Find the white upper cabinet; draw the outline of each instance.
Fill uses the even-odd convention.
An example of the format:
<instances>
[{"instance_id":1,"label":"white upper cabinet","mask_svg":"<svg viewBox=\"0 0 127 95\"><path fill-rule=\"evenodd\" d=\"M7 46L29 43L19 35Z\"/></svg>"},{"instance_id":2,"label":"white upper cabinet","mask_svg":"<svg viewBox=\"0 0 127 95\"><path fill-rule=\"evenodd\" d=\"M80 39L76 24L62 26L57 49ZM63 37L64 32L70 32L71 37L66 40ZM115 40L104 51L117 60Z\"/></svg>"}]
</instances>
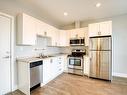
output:
<instances>
[{"instance_id":1,"label":"white upper cabinet","mask_svg":"<svg viewBox=\"0 0 127 95\"><path fill-rule=\"evenodd\" d=\"M17 36L17 44L26 45L35 45L36 41L36 32L35 19L32 17L23 13L21 14L19 14L18 16L18 20L17 24L18 22Z\"/></svg>"},{"instance_id":2,"label":"white upper cabinet","mask_svg":"<svg viewBox=\"0 0 127 95\"><path fill-rule=\"evenodd\" d=\"M85 31L85 46L89 46L89 34L88 27L86 27L82 29Z\"/></svg>"},{"instance_id":3,"label":"white upper cabinet","mask_svg":"<svg viewBox=\"0 0 127 95\"><path fill-rule=\"evenodd\" d=\"M86 33L85 28L78 28L80 29L76 29L76 33L78 33L76 35L80 38L81 36L81 38L85 37L85 31Z\"/></svg>"},{"instance_id":4,"label":"white upper cabinet","mask_svg":"<svg viewBox=\"0 0 127 95\"><path fill-rule=\"evenodd\" d=\"M65 30L60 30L59 33L60 33L59 40L60 38L59 43L60 41L59 46L69 46L69 42L70 38L69 40L70 36L69 38L69 32Z\"/></svg>"},{"instance_id":5,"label":"white upper cabinet","mask_svg":"<svg viewBox=\"0 0 127 95\"><path fill-rule=\"evenodd\" d=\"M75 29L69 30L70 34L70 38L73 38L71 39L76 38L80 38L85 37L85 32L83 28L77 28L79 29Z\"/></svg>"},{"instance_id":6,"label":"white upper cabinet","mask_svg":"<svg viewBox=\"0 0 127 95\"><path fill-rule=\"evenodd\" d=\"M69 30L70 34L70 38L74 38L78 37L78 34L76 30L74 28L73 30Z\"/></svg>"},{"instance_id":7,"label":"white upper cabinet","mask_svg":"<svg viewBox=\"0 0 127 95\"><path fill-rule=\"evenodd\" d=\"M36 19L36 31L37 35L44 36L46 36L47 32L46 34L46 24L41 21Z\"/></svg>"},{"instance_id":8,"label":"white upper cabinet","mask_svg":"<svg viewBox=\"0 0 127 95\"><path fill-rule=\"evenodd\" d=\"M98 36L99 30L99 23L95 23L93 24L89 24L89 35L90 37L94 36Z\"/></svg>"},{"instance_id":9,"label":"white upper cabinet","mask_svg":"<svg viewBox=\"0 0 127 95\"><path fill-rule=\"evenodd\" d=\"M49 29L47 31L47 36L51 38L51 45L49 46L59 46L59 30L56 28L52 26L49 26Z\"/></svg>"},{"instance_id":10,"label":"white upper cabinet","mask_svg":"<svg viewBox=\"0 0 127 95\"><path fill-rule=\"evenodd\" d=\"M112 35L112 21L108 21L106 22L101 22L100 25L100 29L101 35Z\"/></svg>"},{"instance_id":11,"label":"white upper cabinet","mask_svg":"<svg viewBox=\"0 0 127 95\"><path fill-rule=\"evenodd\" d=\"M107 21L98 23L89 24L89 37L98 36L103 36L112 35L112 21Z\"/></svg>"},{"instance_id":12,"label":"white upper cabinet","mask_svg":"<svg viewBox=\"0 0 127 95\"><path fill-rule=\"evenodd\" d=\"M51 46L59 46L59 38L60 34L59 33L59 29L56 28L43 22L24 13L20 14L18 16L18 31L17 36L18 44L27 45L35 45L36 43L36 39L37 35L41 36L48 37L51 39L51 44L48 45Z\"/></svg>"}]
</instances>

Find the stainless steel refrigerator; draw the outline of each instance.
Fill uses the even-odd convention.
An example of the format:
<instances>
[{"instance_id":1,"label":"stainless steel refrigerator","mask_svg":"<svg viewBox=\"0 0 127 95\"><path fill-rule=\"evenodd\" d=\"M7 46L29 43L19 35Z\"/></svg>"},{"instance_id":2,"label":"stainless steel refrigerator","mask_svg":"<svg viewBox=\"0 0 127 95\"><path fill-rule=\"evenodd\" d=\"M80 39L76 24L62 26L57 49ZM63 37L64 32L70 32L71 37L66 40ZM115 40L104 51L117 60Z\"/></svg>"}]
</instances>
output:
<instances>
[{"instance_id":1,"label":"stainless steel refrigerator","mask_svg":"<svg viewBox=\"0 0 127 95\"><path fill-rule=\"evenodd\" d=\"M90 40L90 77L98 78L102 79L111 80L111 71L112 55L111 57L112 53L112 47L111 40L111 36L106 36L102 37L91 37Z\"/></svg>"}]
</instances>

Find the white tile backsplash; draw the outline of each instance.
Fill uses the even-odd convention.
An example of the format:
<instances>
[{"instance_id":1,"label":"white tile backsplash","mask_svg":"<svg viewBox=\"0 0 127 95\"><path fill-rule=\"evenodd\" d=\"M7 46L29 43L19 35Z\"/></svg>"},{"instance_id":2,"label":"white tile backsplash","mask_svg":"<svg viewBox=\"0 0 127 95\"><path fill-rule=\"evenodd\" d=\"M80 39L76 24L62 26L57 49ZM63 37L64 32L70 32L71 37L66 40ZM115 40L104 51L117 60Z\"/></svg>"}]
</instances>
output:
<instances>
[{"instance_id":1,"label":"white tile backsplash","mask_svg":"<svg viewBox=\"0 0 127 95\"><path fill-rule=\"evenodd\" d=\"M53 54L60 53L60 49L57 47L47 47L49 39L45 37L46 38L42 37L37 37L36 45L34 46L23 46L19 45L21 46L16 46L15 48L16 52L15 53L16 57L26 57L37 56L41 53L45 54L43 55L48 55Z\"/></svg>"}]
</instances>

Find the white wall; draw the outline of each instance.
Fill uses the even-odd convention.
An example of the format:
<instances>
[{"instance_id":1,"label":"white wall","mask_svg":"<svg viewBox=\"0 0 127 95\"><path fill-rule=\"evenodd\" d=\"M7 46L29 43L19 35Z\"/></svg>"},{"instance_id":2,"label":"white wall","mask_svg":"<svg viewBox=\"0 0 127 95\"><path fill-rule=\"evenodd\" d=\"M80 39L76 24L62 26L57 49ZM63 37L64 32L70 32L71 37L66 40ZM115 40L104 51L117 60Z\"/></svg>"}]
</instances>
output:
<instances>
[{"instance_id":1,"label":"white wall","mask_svg":"<svg viewBox=\"0 0 127 95\"><path fill-rule=\"evenodd\" d=\"M127 77L127 15L122 15L124 16L115 17L111 20L113 20L113 73L114 71L113 75L116 76Z\"/></svg>"}]
</instances>

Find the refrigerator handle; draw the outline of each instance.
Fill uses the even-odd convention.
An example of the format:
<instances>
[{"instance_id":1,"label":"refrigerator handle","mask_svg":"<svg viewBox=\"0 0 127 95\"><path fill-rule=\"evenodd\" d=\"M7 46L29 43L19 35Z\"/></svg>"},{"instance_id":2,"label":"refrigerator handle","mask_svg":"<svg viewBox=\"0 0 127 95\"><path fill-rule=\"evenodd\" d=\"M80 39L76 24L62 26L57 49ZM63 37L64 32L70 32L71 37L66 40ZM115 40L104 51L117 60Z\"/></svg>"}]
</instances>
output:
<instances>
[{"instance_id":1,"label":"refrigerator handle","mask_svg":"<svg viewBox=\"0 0 127 95\"><path fill-rule=\"evenodd\" d=\"M100 65L101 61L100 63L101 59L101 54L99 50L99 60L98 65L99 71L99 75L100 77L100 73L101 65L100 67L101 63Z\"/></svg>"},{"instance_id":2,"label":"refrigerator handle","mask_svg":"<svg viewBox=\"0 0 127 95\"><path fill-rule=\"evenodd\" d=\"M89 41L90 45L90 49L93 49L93 42L91 38Z\"/></svg>"}]
</instances>

